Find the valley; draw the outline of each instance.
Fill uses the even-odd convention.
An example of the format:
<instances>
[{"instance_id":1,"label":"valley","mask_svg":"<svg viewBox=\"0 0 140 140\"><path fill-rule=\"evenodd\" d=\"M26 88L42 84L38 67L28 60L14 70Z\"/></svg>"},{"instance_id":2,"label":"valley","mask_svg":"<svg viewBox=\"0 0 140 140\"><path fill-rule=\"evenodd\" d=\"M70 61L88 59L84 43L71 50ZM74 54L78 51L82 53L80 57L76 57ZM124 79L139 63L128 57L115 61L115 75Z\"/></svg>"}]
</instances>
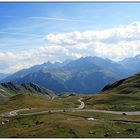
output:
<instances>
[{"instance_id":1,"label":"valley","mask_svg":"<svg viewBox=\"0 0 140 140\"><path fill-rule=\"evenodd\" d=\"M0 124L0 137L19 138L17 137L29 138L31 137L36 138L40 137L49 138L53 137L58 138L62 137L63 138L71 138L75 137L80 138L96 138L100 137L101 138L121 137L128 138L126 137L139 138L140 136L139 134L140 130L140 110L134 111L133 109L128 111L122 108L116 111L112 109L108 108L109 103L116 106L115 102L106 102L108 97L104 96L107 94L102 94L94 95L90 95L62 96L51 99L50 98L35 94L17 94L1 102L0 109L1 112L0 121L3 122L8 119L9 120L8 124L7 121L4 125ZM136 102L133 106L137 106ZM113 95L109 95L110 98ZM102 105L100 103L102 99Z\"/></svg>"},{"instance_id":2,"label":"valley","mask_svg":"<svg viewBox=\"0 0 140 140\"><path fill-rule=\"evenodd\" d=\"M80 104L77 99L74 105L72 103L75 97L66 97L64 102L63 103L63 109L62 107L57 105L56 101L52 103L58 106L50 107L45 105L45 106L33 108L29 108L26 110L20 110L19 114L9 116L5 116L1 115L0 120L2 122L6 122L6 123L2 125L1 123L0 128L0 137L19 138L17 137L30 138L30 137L37 138L39 137L44 138L80 138L101 138L114 137L112 138L119 137L125 137L123 138L132 137L139 138L140 136L139 134L140 130L140 122L139 115L140 117L140 112L139 110L139 114L129 114L127 111L126 115L123 115L123 112L115 113L119 111L109 112L107 112L95 110L94 111L88 110L84 108L77 108ZM10 109L10 105L9 108L10 112L14 113L12 110L13 107ZM69 111L70 106L76 109L70 110ZM2 114L6 113L3 109ZM50 111L42 112L45 110L49 110ZM54 110L55 108L60 109L58 110ZM7 123L6 120L10 120ZM27 106L29 104L26 104L26 108ZM56 100L60 100L62 99L58 99ZM46 102L50 103L46 100ZM86 103L85 106L86 108Z\"/></svg>"},{"instance_id":3,"label":"valley","mask_svg":"<svg viewBox=\"0 0 140 140\"><path fill-rule=\"evenodd\" d=\"M71 138L75 137L80 138L111 138L120 137L128 138L126 137L139 138L140 136L140 86L140 74L138 73L129 77L130 74L121 72L124 68L119 64L98 58L88 57L73 61L70 61L65 64L61 63L54 64L48 63L32 67L28 69L22 70L14 74L7 77L8 81L2 80L0 87L0 137L5 138L16 138L20 137L27 138L36 138L40 137L45 138ZM104 70L103 64L107 66ZM59 90L51 90L55 88ZM111 68L115 66L115 69Z\"/></svg>"}]
</instances>

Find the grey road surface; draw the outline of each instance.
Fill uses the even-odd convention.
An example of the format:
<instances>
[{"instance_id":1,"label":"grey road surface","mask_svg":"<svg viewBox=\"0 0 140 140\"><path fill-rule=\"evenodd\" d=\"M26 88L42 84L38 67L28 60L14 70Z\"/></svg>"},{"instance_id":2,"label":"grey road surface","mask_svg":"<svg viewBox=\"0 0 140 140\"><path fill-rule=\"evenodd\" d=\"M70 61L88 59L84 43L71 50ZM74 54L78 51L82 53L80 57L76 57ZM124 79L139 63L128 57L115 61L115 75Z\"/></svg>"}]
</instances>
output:
<instances>
[{"instance_id":1,"label":"grey road surface","mask_svg":"<svg viewBox=\"0 0 140 140\"><path fill-rule=\"evenodd\" d=\"M16 110L10 111L12 112L7 112L3 114L2 115L2 116L7 117L11 117L19 115L21 116L36 115L41 114L45 114L51 112L53 113L58 112L100 112L104 113L117 114L123 114L125 113L127 115L140 115L140 111L130 112L113 111L101 110L87 109L83 109L85 106L85 102L84 104L83 98L79 98L81 99L78 99L78 101L80 104L77 108L73 108L58 110L50 110L37 112L29 113L21 113L19 112L31 110L28 108Z\"/></svg>"}]
</instances>

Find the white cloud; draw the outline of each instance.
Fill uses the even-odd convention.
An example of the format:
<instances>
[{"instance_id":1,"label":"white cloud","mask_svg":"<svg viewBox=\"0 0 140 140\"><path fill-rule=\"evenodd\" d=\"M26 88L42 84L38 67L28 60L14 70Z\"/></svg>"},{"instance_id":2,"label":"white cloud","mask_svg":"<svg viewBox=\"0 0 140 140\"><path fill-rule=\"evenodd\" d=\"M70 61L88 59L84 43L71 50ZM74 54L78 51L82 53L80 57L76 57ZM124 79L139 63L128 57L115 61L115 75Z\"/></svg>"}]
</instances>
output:
<instances>
[{"instance_id":1,"label":"white cloud","mask_svg":"<svg viewBox=\"0 0 140 140\"><path fill-rule=\"evenodd\" d=\"M87 20L83 20L73 19L61 18L57 18L53 17L55 18L51 17L29 17L29 19L40 20L48 20L61 21L66 21L70 22L71 21L84 22L90 22Z\"/></svg>"},{"instance_id":2,"label":"white cloud","mask_svg":"<svg viewBox=\"0 0 140 140\"><path fill-rule=\"evenodd\" d=\"M59 44L65 44L72 45L80 42L93 42L97 41L105 43L115 43L120 41L124 41L139 40L140 36L140 23L138 22L134 22L129 25L125 26L120 26L117 28L108 29L100 31L92 30L91 31L79 32L78 31L69 33L55 34L50 34L46 36L46 41L47 39L50 43Z\"/></svg>"},{"instance_id":3,"label":"white cloud","mask_svg":"<svg viewBox=\"0 0 140 140\"><path fill-rule=\"evenodd\" d=\"M126 57L129 57L134 56L140 53L140 22L134 22L126 26L124 26L122 25L116 28L101 30L102 31L92 30L83 32L79 32L77 31L68 33L56 34L50 34L46 36L47 43L48 42L52 44L58 44L61 46L66 48L72 52L80 52L81 54L90 55L94 56L94 55L102 57L107 57L114 60L120 60Z\"/></svg>"},{"instance_id":4,"label":"white cloud","mask_svg":"<svg viewBox=\"0 0 140 140\"><path fill-rule=\"evenodd\" d=\"M13 72L21 69L30 67L34 65L43 63L49 60L49 61L53 61L52 62L57 60L59 61L63 61L64 58L69 58L70 56L68 50L62 47L57 45L53 45L53 46L44 47L40 47L36 49L28 51L26 51L19 53L16 54L11 52L2 53L1 51L0 56L0 72ZM72 54L71 55L72 57Z\"/></svg>"},{"instance_id":5,"label":"white cloud","mask_svg":"<svg viewBox=\"0 0 140 140\"><path fill-rule=\"evenodd\" d=\"M93 30L81 32L77 31L67 33L55 34L49 34L45 36L46 44L46 46L39 47L33 50L26 51L18 53L6 52L0 53L0 72L13 72L23 68L25 68L38 64L40 64L46 61L63 61L66 59L74 58L78 58L84 56L97 56L105 58L108 58L117 61L125 58L134 56L138 54L140 54L140 22L134 22L126 26L122 25L116 28L107 29L103 30Z\"/></svg>"},{"instance_id":6,"label":"white cloud","mask_svg":"<svg viewBox=\"0 0 140 140\"><path fill-rule=\"evenodd\" d=\"M0 34L12 35L21 36L33 37L34 39L34 37L37 38L41 38L42 36L34 34L24 33L11 32L1 31L0 30Z\"/></svg>"}]
</instances>

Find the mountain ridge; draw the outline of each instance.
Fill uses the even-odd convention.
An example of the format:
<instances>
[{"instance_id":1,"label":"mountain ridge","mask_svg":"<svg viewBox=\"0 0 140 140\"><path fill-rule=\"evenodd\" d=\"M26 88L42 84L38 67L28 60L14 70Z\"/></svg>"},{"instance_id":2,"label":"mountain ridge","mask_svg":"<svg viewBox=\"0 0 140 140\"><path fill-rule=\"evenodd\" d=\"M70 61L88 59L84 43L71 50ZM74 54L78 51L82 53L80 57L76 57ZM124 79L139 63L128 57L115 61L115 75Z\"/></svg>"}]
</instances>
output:
<instances>
[{"instance_id":1,"label":"mountain ridge","mask_svg":"<svg viewBox=\"0 0 140 140\"><path fill-rule=\"evenodd\" d=\"M53 64L49 61L40 65L36 65L28 69L25 69L17 72L3 80L0 82L6 82L10 81L19 84L33 82L39 85L54 91L58 93L63 92L75 92L89 94L96 93L100 92L103 87L107 84L121 79L129 76L133 74L138 71L131 71L124 65L124 61L118 62L118 63L108 59L103 59L103 58L87 56L88 57L82 57L78 59L74 60L70 60L62 63L58 62L57 62Z\"/></svg>"},{"instance_id":2,"label":"mountain ridge","mask_svg":"<svg viewBox=\"0 0 140 140\"><path fill-rule=\"evenodd\" d=\"M0 80L2 80L11 75L12 74L0 73Z\"/></svg>"},{"instance_id":3,"label":"mountain ridge","mask_svg":"<svg viewBox=\"0 0 140 140\"><path fill-rule=\"evenodd\" d=\"M8 83L1 83L0 86L0 95L1 99L3 97L8 97L18 94L24 93L29 94L29 93L32 94L30 93L36 94L43 95L48 97L51 98L55 96L56 96L55 93L50 90L49 90L34 83L29 83L17 84L10 82L6 82Z\"/></svg>"}]
</instances>

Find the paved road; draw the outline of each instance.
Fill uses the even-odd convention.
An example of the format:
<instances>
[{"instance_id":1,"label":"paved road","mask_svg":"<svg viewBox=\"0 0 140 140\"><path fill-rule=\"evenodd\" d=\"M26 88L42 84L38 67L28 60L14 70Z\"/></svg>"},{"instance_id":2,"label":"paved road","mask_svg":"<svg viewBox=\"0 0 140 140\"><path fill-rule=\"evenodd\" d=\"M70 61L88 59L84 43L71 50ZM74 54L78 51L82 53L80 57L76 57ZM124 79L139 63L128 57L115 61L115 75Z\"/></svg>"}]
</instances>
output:
<instances>
[{"instance_id":1,"label":"paved road","mask_svg":"<svg viewBox=\"0 0 140 140\"><path fill-rule=\"evenodd\" d=\"M10 112L3 113L2 116L7 117L12 117L18 115L19 112L30 110L29 108L26 108L22 109L14 110Z\"/></svg>"},{"instance_id":2,"label":"paved road","mask_svg":"<svg viewBox=\"0 0 140 140\"><path fill-rule=\"evenodd\" d=\"M58 112L64 112L64 110L52 110L48 111L42 111L38 112L28 113L24 114L26 113L22 114L24 113L19 113L20 116L25 116L34 115L45 114L51 112L53 113Z\"/></svg>"},{"instance_id":3,"label":"paved road","mask_svg":"<svg viewBox=\"0 0 140 140\"><path fill-rule=\"evenodd\" d=\"M78 102L81 104L77 106L79 107L75 108L71 108L70 110L76 110L83 109L85 107L85 103L81 100L83 100L83 98L79 98L81 99L78 99Z\"/></svg>"},{"instance_id":4,"label":"paved road","mask_svg":"<svg viewBox=\"0 0 140 140\"><path fill-rule=\"evenodd\" d=\"M23 116L32 115L43 114L51 112L64 112L64 108L63 110L56 110L44 111L29 113L23 113L25 114L19 112L31 110L29 108L25 108L25 109L14 110L10 112L5 112L7 113L2 114L2 116L7 117L11 117L19 115ZM84 98L80 98L79 100L78 98L78 102L81 104L76 108L65 109L67 112L69 110L70 111L74 110L83 109L85 105L86 104L82 101L83 99Z\"/></svg>"},{"instance_id":5,"label":"paved road","mask_svg":"<svg viewBox=\"0 0 140 140\"><path fill-rule=\"evenodd\" d=\"M81 99L78 99L78 102L81 104L76 108L72 108L60 110L50 110L37 112L29 113L21 113L19 112L31 110L28 108L16 110L10 111L12 112L7 112L2 115L5 117L12 117L18 115L22 116L33 115L43 114L51 112L55 113L53 112L100 112L114 114L121 114L125 113L127 115L140 115L140 111L130 112L113 111L102 110L86 109L82 109L85 107L85 103L81 100L83 100L83 98L79 98Z\"/></svg>"},{"instance_id":6,"label":"paved road","mask_svg":"<svg viewBox=\"0 0 140 140\"><path fill-rule=\"evenodd\" d=\"M83 110L80 109L78 110L73 110L73 112L100 112L104 113L117 114L121 114L125 113L127 115L140 115L140 111L131 112L127 112L123 111L125 112L119 111L113 111L101 110L87 109L81 109Z\"/></svg>"},{"instance_id":7,"label":"paved road","mask_svg":"<svg viewBox=\"0 0 140 140\"><path fill-rule=\"evenodd\" d=\"M81 104L78 106L79 107L74 109L79 109L77 110L82 109L85 107L85 103L81 100L83 100L83 98L81 98L77 101Z\"/></svg>"},{"instance_id":8,"label":"paved road","mask_svg":"<svg viewBox=\"0 0 140 140\"><path fill-rule=\"evenodd\" d=\"M27 115L38 115L38 114L45 114L45 113L49 113L49 112L55 113L55 112L65 112L66 111L67 112L67 111L80 110L80 109L83 109L85 107L85 103L82 101L83 100L83 98L78 99L78 101L80 104L77 108L63 109L63 110L50 110L50 111L40 111L40 112L27 113L26 114L25 113L23 114L23 113L19 113L19 112L21 112L21 111L26 111L26 110L29 110L28 108L27 109L24 109L24 110L20 109L20 110L15 110L15 111L12 111L12 113L15 116L18 115L18 113L19 113L19 115L21 115L21 116L27 116ZM11 112L9 112L11 114ZM17 111L19 111L17 112Z\"/></svg>"}]
</instances>

